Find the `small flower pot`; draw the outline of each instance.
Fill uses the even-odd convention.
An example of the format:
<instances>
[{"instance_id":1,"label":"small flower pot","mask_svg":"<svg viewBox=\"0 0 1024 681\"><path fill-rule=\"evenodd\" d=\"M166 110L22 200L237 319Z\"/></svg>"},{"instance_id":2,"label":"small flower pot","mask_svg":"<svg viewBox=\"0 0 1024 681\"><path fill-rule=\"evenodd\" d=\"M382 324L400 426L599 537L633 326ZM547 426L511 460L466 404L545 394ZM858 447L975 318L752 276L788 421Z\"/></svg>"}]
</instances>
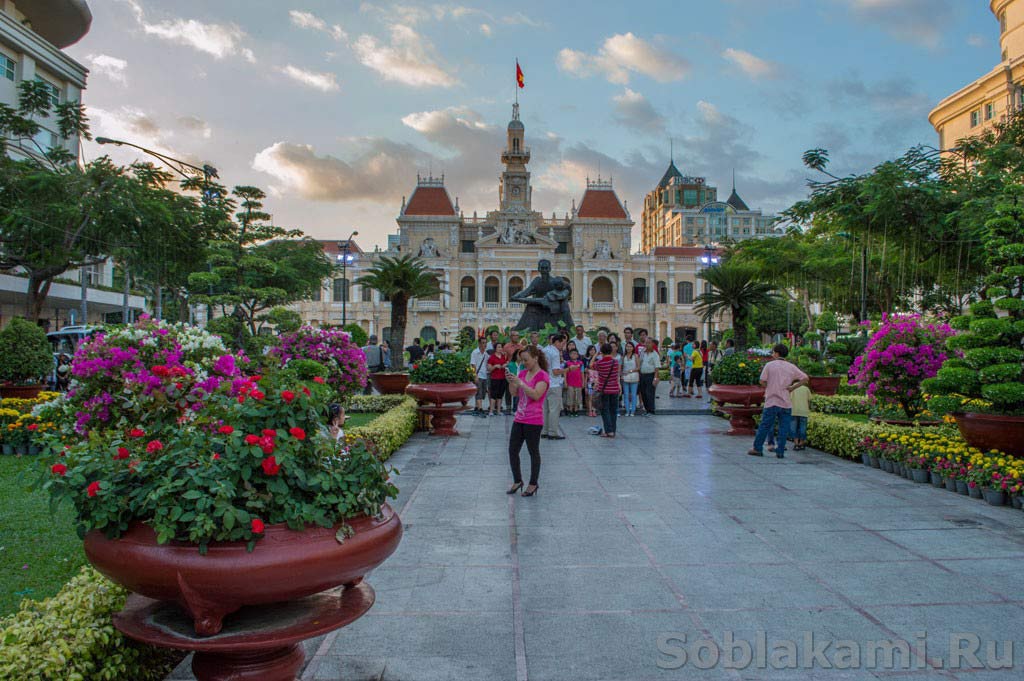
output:
<instances>
[{"instance_id":1,"label":"small flower pot","mask_svg":"<svg viewBox=\"0 0 1024 681\"><path fill-rule=\"evenodd\" d=\"M826 395L831 396L837 394L841 380L841 376L818 376L814 377L810 377L808 385L812 392L819 395Z\"/></svg>"},{"instance_id":2,"label":"small flower pot","mask_svg":"<svg viewBox=\"0 0 1024 681\"><path fill-rule=\"evenodd\" d=\"M892 462L887 459L879 459L879 465L880 469L886 472L892 472Z\"/></svg>"},{"instance_id":3,"label":"small flower pot","mask_svg":"<svg viewBox=\"0 0 1024 681\"><path fill-rule=\"evenodd\" d=\"M33 444L28 446L28 454L34 456L40 454L42 450L41 446Z\"/></svg>"},{"instance_id":4,"label":"small flower pot","mask_svg":"<svg viewBox=\"0 0 1024 681\"><path fill-rule=\"evenodd\" d=\"M26 455L28 451L28 447L25 445L18 444L20 445L15 445L15 454L21 456Z\"/></svg>"},{"instance_id":5,"label":"small flower pot","mask_svg":"<svg viewBox=\"0 0 1024 681\"><path fill-rule=\"evenodd\" d=\"M870 465L870 461L871 457L866 453L862 452L861 456L862 462L865 466Z\"/></svg>"},{"instance_id":6,"label":"small flower pot","mask_svg":"<svg viewBox=\"0 0 1024 681\"><path fill-rule=\"evenodd\" d=\"M951 477L945 477L944 480L944 485L946 489L952 492L957 492L956 480Z\"/></svg>"},{"instance_id":7,"label":"small flower pot","mask_svg":"<svg viewBox=\"0 0 1024 681\"><path fill-rule=\"evenodd\" d=\"M1024 497L1017 495L1013 495L1011 498L1011 502L1014 509L1020 509L1024 508Z\"/></svg>"},{"instance_id":8,"label":"small flower pot","mask_svg":"<svg viewBox=\"0 0 1024 681\"><path fill-rule=\"evenodd\" d=\"M871 456L869 463L872 467L877 469L881 467L881 460L877 457Z\"/></svg>"},{"instance_id":9,"label":"small flower pot","mask_svg":"<svg viewBox=\"0 0 1024 681\"><path fill-rule=\"evenodd\" d=\"M9 456L14 454L15 449L13 445L7 444L2 445L2 451L3 455L7 455Z\"/></svg>"},{"instance_id":10,"label":"small flower pot","mask_svg":"<svg viewBox=\"0 0 1024 681\"><path fill-rule=\"evenodd\" d=\"M1006 491L1002 489L984 488L984 499L989 505L996 506L1002 506L1006 505L1007 497Z\"/></svg>"},{"instance_id":11,"label":"small flower pot","mask_svg":"<svg viewBox=\"0 0 1024 681\"><path fill-rule=\"evenodd\" d=\"M956 480L955 483L957 493L963 495L969 495L969 488L966 482L962 480Z\"/></svg>"},{"instance_id":12,"label":"small flower pot","mask_svg":"<svg viewBox=\"0 0 1024 681\"><path fill-rule=\"evenodd\" d=\"M937 487L943 487L943 480L942 475L934 471L930 471L930 479L932 486Z\"/></svg>"},{"instance_id":13,"label":"small flower pot","mask_svg":"<svg viewBox=\"0 0 1024 681\"><path fill-rule=\"evenodd\" d=\"M929 471L922 469L912 469L912 478L915 483L929 483Z\"/></svg>"},{"instance_id":14,"label":"small flower pot","mask_svg":"<svg viewBox=\"0 0 1024 681\"><path fill-rule=\"evenodd\" d=\"M969 496L976 499L981 499L983 496L982 488L976 484L974 487L968 486Z\"/></svg>"}]
</instances>

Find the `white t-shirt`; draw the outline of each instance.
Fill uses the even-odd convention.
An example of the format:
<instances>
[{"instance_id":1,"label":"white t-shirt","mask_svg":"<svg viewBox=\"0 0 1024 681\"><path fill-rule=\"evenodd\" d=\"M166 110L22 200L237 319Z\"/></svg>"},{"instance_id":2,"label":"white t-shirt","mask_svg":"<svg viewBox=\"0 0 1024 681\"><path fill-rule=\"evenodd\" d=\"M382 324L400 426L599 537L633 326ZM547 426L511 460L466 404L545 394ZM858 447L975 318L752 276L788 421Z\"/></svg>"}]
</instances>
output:
<instances>
[{"instance_id":1,"label":"white t-shirt","mask_svg":"<svg viewBox=\"0 0 1024 681\"><path fill-rule=\"evenodd\" d=\"M486 379L488 374L487 360L489 356L487 352L479 349L479 347L472 351L470 359L470 365L476 373L477 379Z\"/></svg>"},{"instance_id":2,"label":"white t-shirt","mask_svg":"<svg viewBox=\"0 0 1024 681\"><path fill-rule=\"evenodd\" d=\"M542 348L546 357L549 369L548 373L550 378L550 388L561 388L564 384L564 376L560 375L556 376L551 372L555 369L563 369L563 364L561 352L553 345L549 345Z\"/></svg>"},{"instance_id":3,"label":"white t-shirt","mask_svg":"<svg viewBox=\"0 0 1024 681\"><path fill-rule=\"evenodd\" d=\"M569 340L574 343L580 354L581 358L586 356L586 353L589 347L593 346L593 342L585 334L582 339L575 337L575 336Z\"/></svg>"}]
</instances>

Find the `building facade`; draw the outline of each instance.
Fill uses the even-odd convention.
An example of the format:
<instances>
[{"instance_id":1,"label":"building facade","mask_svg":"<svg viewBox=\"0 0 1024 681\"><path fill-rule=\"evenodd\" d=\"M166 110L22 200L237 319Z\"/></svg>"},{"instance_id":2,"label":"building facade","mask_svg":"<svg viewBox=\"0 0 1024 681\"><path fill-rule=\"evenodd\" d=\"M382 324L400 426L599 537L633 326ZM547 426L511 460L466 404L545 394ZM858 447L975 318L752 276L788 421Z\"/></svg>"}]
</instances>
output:
<instances>
[{"instance_id":1,"label":"building facade","mask_svg":"<svg viewBox=\"0 0 1024 681\"><path fill-rule=\"evenodd\" d=\"M694 300L703 282L696 278L706 256L705 248L655 248L644 254L630 253L633 221L626 205L620 200L610 179L587 180L580 202L573 201L571 213L545 216L533 207L530 168L531 153L517 104L507 128L506 147L499 153L503 170L498 185L499 205L483 214L466 215L451 197L443 177L418 177L413 193L402 204L397 218L398 234L388 238L389 252L416 255L435 273L442 289L451 294L416 300L410 304L407 336L445 342L467 327L477 331L491 325L515 326L524 308L510 300L536 276L539 259L551 260L553 276L567 277L572 287L571 308L574 321L588 328L604 327L621 330L625 326L645 328L660 338L693 335L703 339L711 330L694 311ZM361 324L366 331L383 335L389 323L390 306L378 293L352 283L379 253L358 253L351 265L347 282L327 281L318 301L305 301L294 306L308 322L340 324L343 296L348 320ZM722 328L719 319L713 330Z\"/></svg>"},{"instance_id":2,"label":"building facade","mask_svg":"<svg viewBox=\"0 0 1024 681\"><path fill-rule=\"evenodd\" d=\"M956 147L959 140L982 133L1008 114L1024 109L1024 0L990 0L990 9L999 23L1001 60L992 70L942 100L929 114L929 120L938 135L940 149L948 150Z\"/></svg>"}]
</instances>

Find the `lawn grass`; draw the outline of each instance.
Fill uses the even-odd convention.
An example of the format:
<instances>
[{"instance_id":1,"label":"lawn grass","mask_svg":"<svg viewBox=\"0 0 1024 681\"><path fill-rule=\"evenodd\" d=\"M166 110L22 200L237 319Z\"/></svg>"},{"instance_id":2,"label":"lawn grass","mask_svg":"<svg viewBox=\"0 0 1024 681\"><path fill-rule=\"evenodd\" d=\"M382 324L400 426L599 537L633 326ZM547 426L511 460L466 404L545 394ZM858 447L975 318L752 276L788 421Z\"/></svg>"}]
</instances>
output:
<instances>
[{"instance_id":1,"label":"lawn grass","mask_svg":"<svg viewBox=\"0 0 1024 681\"><path fill-rule=\"evenodd\" d=\"M366 412L364 413L347 413L347 419L344 427L347 429L365 425L380 416L380 413L370 412Z\"/></svg>"},{"instance_id":2,"label":"lawn grass","mask_svg":"<svg viewBox=\"0 0 1024 681\"><path fill-rule=\"evenodd\" d=\"M54 595L77 571L86 562L81 541L75 533L73 511L69 505L62 505L54 515L49 510L49 495L41 491L27 489L39 470L50 464L45 457L30 457L0 456L0 617L14 612L23 598L38 600Z\"/></svg>"}]
</instances>

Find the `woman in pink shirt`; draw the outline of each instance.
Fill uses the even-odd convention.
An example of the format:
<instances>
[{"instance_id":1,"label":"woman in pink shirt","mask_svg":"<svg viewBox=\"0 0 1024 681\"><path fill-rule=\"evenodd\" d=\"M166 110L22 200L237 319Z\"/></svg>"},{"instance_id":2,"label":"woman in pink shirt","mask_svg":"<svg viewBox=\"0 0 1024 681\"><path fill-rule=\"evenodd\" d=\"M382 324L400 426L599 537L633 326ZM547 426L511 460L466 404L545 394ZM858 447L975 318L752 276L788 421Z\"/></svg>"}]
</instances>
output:
<instances>
[{"instance_id":1,"label":"woman in pink shirt","mask_svg":"<svg viewBox=\"0 0 1024 681\"><path fill-rule=\"evenodd\" d=\"M520 462L520 453L523 443L526 443L531 459L531 471L529 484L521 495L525 497L533 496L538 488L538 479L541 462L539 447L540 436L543 426L543 406L550 382L545 354L532 344L520 352L520 359L524 369L519 372L517 376L510 376L508 380L510 389L519 396L519 402L510 434L509 449L509 458L514 482L507 493L513 494L523 487L523 483Z\"/></svg>"}]
</instances>

